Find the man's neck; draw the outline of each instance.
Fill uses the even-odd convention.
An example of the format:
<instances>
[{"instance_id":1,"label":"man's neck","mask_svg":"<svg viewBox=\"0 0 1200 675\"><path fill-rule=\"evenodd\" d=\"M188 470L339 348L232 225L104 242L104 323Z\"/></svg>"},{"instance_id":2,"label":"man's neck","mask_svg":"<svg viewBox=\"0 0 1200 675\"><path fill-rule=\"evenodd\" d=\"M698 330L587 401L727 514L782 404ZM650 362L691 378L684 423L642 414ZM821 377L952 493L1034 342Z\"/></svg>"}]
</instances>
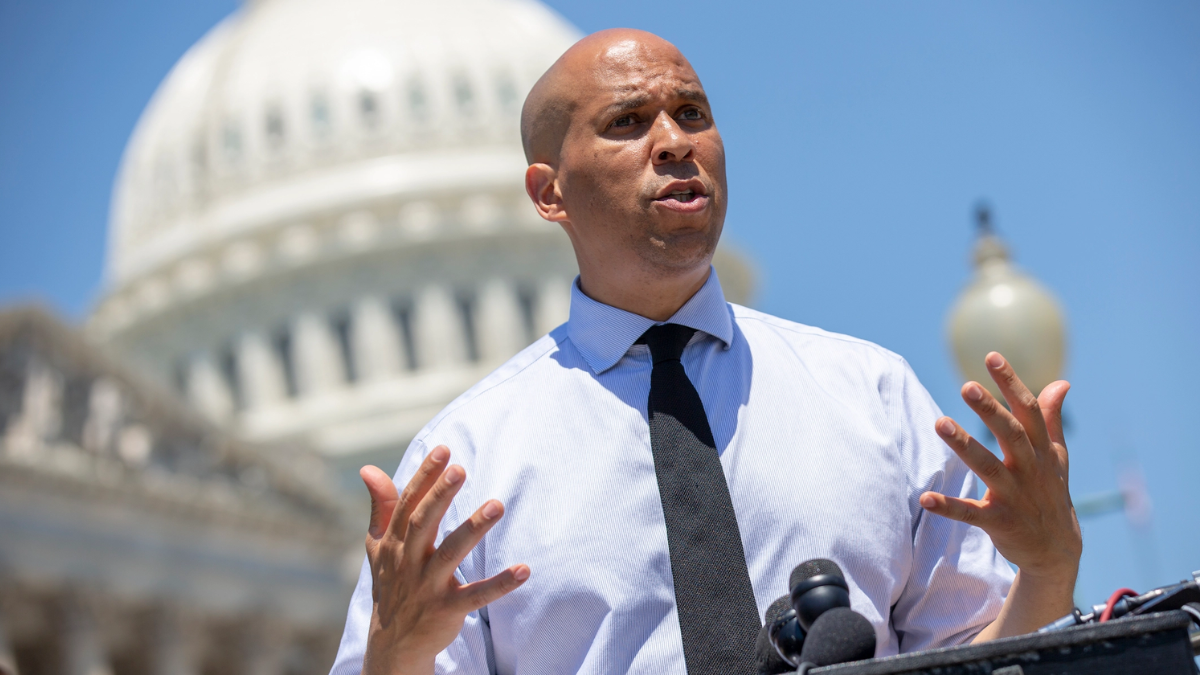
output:
<instances>
[{"instance_id":1,"label":"man's neck","mask_svg":"<svg viewBox=\"0 0 1200 675\"><path fill-rule=\"evenodd\" d=\"M635 274L617 276L591 273L581 268L580 285L582 292L592 299L607 305L660 322L669 319L704 286L708 279L711 269L708 264L693 270L667 276L654 275L650 278Z\"/></svg>"}]
</instances>

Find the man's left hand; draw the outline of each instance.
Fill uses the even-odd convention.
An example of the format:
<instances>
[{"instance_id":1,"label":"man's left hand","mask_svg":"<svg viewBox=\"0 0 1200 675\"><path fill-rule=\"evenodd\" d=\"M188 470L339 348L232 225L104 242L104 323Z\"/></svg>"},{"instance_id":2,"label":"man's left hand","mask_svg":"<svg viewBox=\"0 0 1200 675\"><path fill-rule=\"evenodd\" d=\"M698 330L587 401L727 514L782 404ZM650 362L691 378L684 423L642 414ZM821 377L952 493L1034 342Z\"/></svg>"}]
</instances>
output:
<instances>
[{"instance_id":1,"label":"man's left hand","mask_svg":"<svg viewBox=\"0 0 1200 675\"><path fill-rule=\"evenodd\" d=\"M985 388L973 381L962 387L963 399L993 433L1003 452L1002 461L948 416L936 421L937 433L988 488L981 499L963 499L926 491L920 498L921 506L932 513L980 527L990 536L998 551L1020 571L998 620L981 634L976 641L1029 632L1072 611L1072 596L1082 549L1081 532L1068 489L1068 456L1062 428L1062 404L1070 385L1062 380L1051 383L1037 397L1022 383L1010 365L998 352L987 354L986 366L1012 411L1005 409Z\"/></svg>"}]
</instances>

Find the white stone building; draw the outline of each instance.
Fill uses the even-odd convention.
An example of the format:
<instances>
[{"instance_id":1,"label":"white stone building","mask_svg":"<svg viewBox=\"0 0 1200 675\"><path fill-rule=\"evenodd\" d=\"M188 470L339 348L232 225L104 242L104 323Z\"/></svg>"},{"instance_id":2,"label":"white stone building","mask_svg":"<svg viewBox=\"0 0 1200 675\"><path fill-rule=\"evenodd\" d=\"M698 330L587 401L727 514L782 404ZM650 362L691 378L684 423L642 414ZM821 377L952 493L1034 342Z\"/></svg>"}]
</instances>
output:
<instances>
[{"instance_id":1,"label":"white stone building","mask_svg":"<svg viewBox=\"0 0 1200 675\"><path fill-rule=\"evenodd\" d=\"M410 439L439 409L524 346L566 319L575 263L565 234L537 217L524 192L518 114L528 88L581 33L535 0L249 0L185 54L156 92L129 142L114 189L106 280L85 332L104 354L38 313L16 312L0 319L0 673L16 662L27 675L217 675L310 675L328 667L350 590L340 571L361 561L362 498L356 470L367 462L394 469ZM717 264L730 299L745 303L751 281L746 264L720 251Z\"/></svg>"}]
</instances>

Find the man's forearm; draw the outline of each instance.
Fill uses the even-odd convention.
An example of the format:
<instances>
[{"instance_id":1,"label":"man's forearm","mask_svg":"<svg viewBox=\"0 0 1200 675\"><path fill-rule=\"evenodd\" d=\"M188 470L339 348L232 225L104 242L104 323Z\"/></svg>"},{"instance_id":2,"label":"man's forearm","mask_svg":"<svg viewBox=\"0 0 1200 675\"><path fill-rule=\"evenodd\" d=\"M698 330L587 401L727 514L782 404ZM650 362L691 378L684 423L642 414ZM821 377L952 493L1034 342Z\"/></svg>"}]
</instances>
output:
<instances>
[{"instance_id":1,"label":"man's forearm","mask_svg":"<svg viewBox=\"0 0 1200 675\"><path fill-rule=\"evenodd\" d=\"M1029 633L1071 612L1074 607L1073 594L1075 577L1061 579L1037 578L1018 572L1007 598L997 618L974 639L972 643L977 643Z\"/></svg>"}]
</instances>

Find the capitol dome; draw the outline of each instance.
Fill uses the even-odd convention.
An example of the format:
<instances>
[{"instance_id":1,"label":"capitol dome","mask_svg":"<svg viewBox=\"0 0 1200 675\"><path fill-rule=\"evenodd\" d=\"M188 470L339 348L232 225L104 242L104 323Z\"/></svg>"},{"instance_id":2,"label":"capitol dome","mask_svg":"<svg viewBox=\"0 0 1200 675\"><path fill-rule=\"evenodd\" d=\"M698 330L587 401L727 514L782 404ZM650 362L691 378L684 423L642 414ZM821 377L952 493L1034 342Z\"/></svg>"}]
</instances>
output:
<instances>
[{"instance_id":1,"label":"capitol dome","mask_svg":"<svg viewBox=\"0 0 1200 675\"><path fill-rule=\"evenodd\" d=\"M565 320L576 263L564 232L538 218L523 189L525 162L519 139L519 110L531 85L581 34L537 0L250 0L198 42L172 70L147 107L126 149L114 190L105 289L88 326L91 333L123 359L177 390L209 417L251 441L303 441L353 469L377 455L392 466L410 439L439 409L529 342ZM724 282L731 299L743 302L748 282L744 264L730 259Z\"/></svg>"}]
</instances>

